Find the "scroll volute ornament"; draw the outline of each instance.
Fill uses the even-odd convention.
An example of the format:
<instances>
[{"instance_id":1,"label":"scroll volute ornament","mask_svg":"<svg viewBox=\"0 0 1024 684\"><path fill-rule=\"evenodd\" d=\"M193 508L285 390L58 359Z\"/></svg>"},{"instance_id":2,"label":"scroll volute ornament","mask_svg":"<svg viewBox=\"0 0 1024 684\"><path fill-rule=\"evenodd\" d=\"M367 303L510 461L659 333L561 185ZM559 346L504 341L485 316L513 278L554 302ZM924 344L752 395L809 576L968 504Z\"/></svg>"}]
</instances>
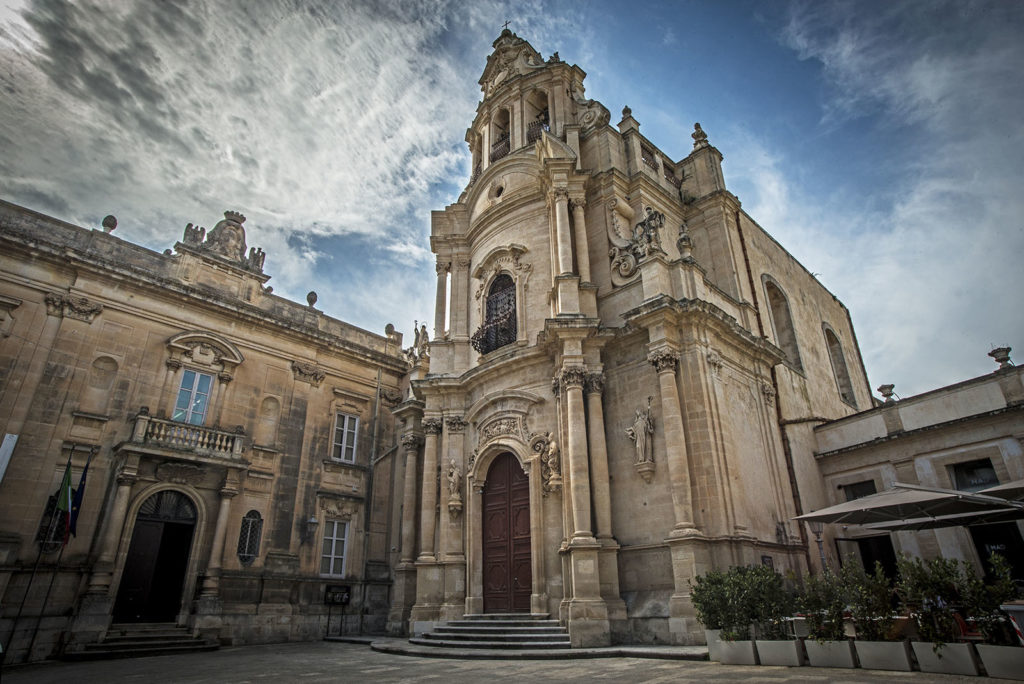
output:
<instances>
[{"instance_id":1,"label":"scroll volute ornament","mask_svg":"<svg viewBox=\"0 0 1024 684\"><path fill-rule=\"evenodd\" d=\"M665 350L658 350L648 355L648 360L655 368L659 374L666 372L674 372L678 363L678 357L675 353Z\"/></svg>"}]
</instances>

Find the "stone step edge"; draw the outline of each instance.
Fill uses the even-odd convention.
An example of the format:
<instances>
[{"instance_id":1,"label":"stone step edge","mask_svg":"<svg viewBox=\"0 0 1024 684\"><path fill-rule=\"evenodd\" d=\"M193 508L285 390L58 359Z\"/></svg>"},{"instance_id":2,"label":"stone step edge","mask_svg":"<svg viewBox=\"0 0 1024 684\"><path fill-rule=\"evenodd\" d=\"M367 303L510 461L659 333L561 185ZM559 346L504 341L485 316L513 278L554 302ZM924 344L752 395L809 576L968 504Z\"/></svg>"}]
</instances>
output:
<instances>
[{"instance_id":1,"label":"stone step edge","mask_svg":"<svg viewBox=\"0 0 1024 684\"><path fill-rule=\"evenodd\" d=\"M504 650L447 648L430 646L414 646L405 641L377 641L370 644L372 650L384 653L414 657L428 657L458 659L493 660L555 660L591 658L630 657L650 659L708 661L708 656L706 649L694 654L636 649L621 647L567 649L514 649Z\"/></svg>"},{"instance_id":2,"label":"stone step edge","mask_svg":"<svg viewBox=\"0 0 1024 684\"><path fill-rule=\"evenodd\" d=\"M66 652L61 656L61 660L72 661L95 660L144 657L167 655L178 655L183 653L218 650L220 645L213 643L207 643L202 645L175 646L169 647L155 647L136 649L113 649L73 651Z\"/></svg>"},{"instance_id":3,"label":"stone step edge","mask_svg":"<svg viewBox=\"0 0 1024 684\"><path fill-rule=\"evenodd\" d=\"M466 620L494 621L497 620L546 620L550 619L550 613L479 613L481 614L465 613L461 619Z\"/></svg>"},{"instance_id":4,"label":"stone step edge","mask_svg":"<svg viewBox=\"0 0 1024 684\"><path fill-rule=\"evenodd\" d=\"M190 638L186 640L162 640L154 641L150 640L140 641L107 641L96 643L90 643L84 644L84 650L93 651L106 649L111 650L143 649L150 648L172 648L188 646L205 646L212 643L201 639L194 639Z\"/></svg>"},{"instance_id":5,"label":"stone step edge","mask_svg":"<svg viewBox=\"0 0 1024 684\"><path fill-rule=\"evenodd\" d=\"M528 633L537 633L566 632L565 628L558 625L535 626L531 625L516 626L494 625L496 626L438 624L432 631L455 631L464 632L469 631L493 633L502 632L517 633L515 632Z\"/></svg>"},{"instance_id":6,"label":"stone step edge","mask_svg":"<svg viewBox=\"0 0 1024 684\"><path fill-rule=\"evenodd\" d=\"M512 642L565 641L569 641L569 634L564 632L549 634L534 634L516 635L505 633L486 634L476 633L463 633L459 634L430 632L423 634L416 638L439 640L480 641L508 641Z\"/></svg>"},{"instance_id":7,"label":"stone step edge","mask_svg":"<svg viewBox=\"0 0 1024 684\"><path fill-rule=\"evenodd\" d=\"M505 649L509 650L554 648L559 649L570 649L569 641L534 642L480 641L462 641L428 640L417 638L410 638L409 643L422 646L457 648L493 649Z\"/></svg>"}]
</instances>

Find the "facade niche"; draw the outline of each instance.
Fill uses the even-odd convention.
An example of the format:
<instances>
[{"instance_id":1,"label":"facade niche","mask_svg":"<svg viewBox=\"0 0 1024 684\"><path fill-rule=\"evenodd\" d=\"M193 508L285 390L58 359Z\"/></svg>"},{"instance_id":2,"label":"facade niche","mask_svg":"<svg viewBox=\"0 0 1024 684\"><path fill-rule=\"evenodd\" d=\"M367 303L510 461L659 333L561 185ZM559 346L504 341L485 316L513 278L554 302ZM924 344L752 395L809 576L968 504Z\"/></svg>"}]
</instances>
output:
<instances>
[{"instance_id":1,"label":"facade niche","mask_svg":"<svg viewBox=\"0 0 1024 684\"><path fill-rule=\"evenodd\" d=\"M856 402L847 366L840 341L833 330L826 323L823 328L830 359L839 392L843 401L856 408Z\"/></svg>"},{"instance_id":2,"label":"facade niche","mask_svg":"<svg viewBox=\"0 0 1024 684\"><path fill-rule=\"evenodd\" d=\"M771 315L771 319L777 344L786 355L786 360L790 366L799 371L803 371L798 348L795 331L787 298L779 286L768 276L763 276L763 281Z\"/></svg>"},{"instance_id":3,"label":"facade niche","mask_svg":"<svg viewBox=\"0 0 1024 684\"><path fill-rule=\"evenodd\" d=\"M81 411L94 414L105 414L108 403L111 389L119 369L118 363L112 358L108 356L102 356L95 359L91 366L86 386L80 406Z\"/></svg>"},{"instance_id":4,"label":"facade niche","mask_svg":"<svg viewBox=\"0 0 1024 684\"><path fill-rule=\"evenodd\" d=\"M267 396L261 403L258 416L258 420L255 428L253 440L255 444L263 446L273 447L276 441L277 424L279 419L280 411L280 403L275 397Z\"/></svg>"}]
</instances>

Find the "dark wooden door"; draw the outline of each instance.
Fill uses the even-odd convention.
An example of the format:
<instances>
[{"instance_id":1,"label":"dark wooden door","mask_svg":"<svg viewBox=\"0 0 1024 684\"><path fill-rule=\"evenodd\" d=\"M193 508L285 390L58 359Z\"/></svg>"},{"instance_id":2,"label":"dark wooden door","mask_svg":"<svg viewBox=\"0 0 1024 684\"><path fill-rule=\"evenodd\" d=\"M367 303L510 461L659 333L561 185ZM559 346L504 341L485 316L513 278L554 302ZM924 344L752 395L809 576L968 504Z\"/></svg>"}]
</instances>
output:
<instances>
[{"instance_id":1,"label":"dark wooden door","mask_svg":"<svg viewBox=\"0 0 1024 684\"><path fill-rule=\"evenodd\" d=\"M170 622L175 620L180 609L184 582L194 529L195 508L181 493L165 491L155 495L144 503L136 520L113 612L115 622Z\"/></svg>"},{"instance_id":2,"label":"dark wooden door","mask_svg":"<svg viewBox=\"0 0 1024 684\"><path fill-rule=\"evenodd\" d=\"M490 466L483 495L483 585L484 611L488 613L515 612L529 612L532 582L530 540L529 486L528 479L514 456L507 453L499 456Z\"/></svg>"}]
</instances>

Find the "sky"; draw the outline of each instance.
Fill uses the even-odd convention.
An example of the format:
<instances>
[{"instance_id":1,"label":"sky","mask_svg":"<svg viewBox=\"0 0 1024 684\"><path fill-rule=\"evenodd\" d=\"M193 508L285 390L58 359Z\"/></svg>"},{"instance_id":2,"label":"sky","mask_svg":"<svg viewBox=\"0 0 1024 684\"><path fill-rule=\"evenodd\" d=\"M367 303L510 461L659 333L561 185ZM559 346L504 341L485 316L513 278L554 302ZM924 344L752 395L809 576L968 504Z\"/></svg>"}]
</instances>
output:
<instances>
[{"instance_id":1,"label":"sky","mask_svg":"<svg viewBox=\"0 0 1024 684\"><path fill-rule=\"evenodd\" d=\"M411 340L414 319L432 326L435 276L429 245L430 213L456 201L469 179L470 156L464 138L481 96L478 79L504 22L547 58L554 52L587 71L586 96L603 102L617 122L623 105L630 106L643 134L676 161L690 153L692 124L698 120L724 158L725 182L750 214L850 309L871 386L892 382L903 397L991 372L996 366L986 355L995 346L1013 346L1024 355L1024 319L1019 301L1024 285L1024 2L709 2L503 1L269 0L130 1L0 0L0 198L91 229L110 213L120 221L114 235L159 251L173 246L188 222L211 228L228 208L245 214L248 245L263 247L274 292L300 302L313 289L324 312L378 333L391 322Z\"/></svg>"}]
</instances>

